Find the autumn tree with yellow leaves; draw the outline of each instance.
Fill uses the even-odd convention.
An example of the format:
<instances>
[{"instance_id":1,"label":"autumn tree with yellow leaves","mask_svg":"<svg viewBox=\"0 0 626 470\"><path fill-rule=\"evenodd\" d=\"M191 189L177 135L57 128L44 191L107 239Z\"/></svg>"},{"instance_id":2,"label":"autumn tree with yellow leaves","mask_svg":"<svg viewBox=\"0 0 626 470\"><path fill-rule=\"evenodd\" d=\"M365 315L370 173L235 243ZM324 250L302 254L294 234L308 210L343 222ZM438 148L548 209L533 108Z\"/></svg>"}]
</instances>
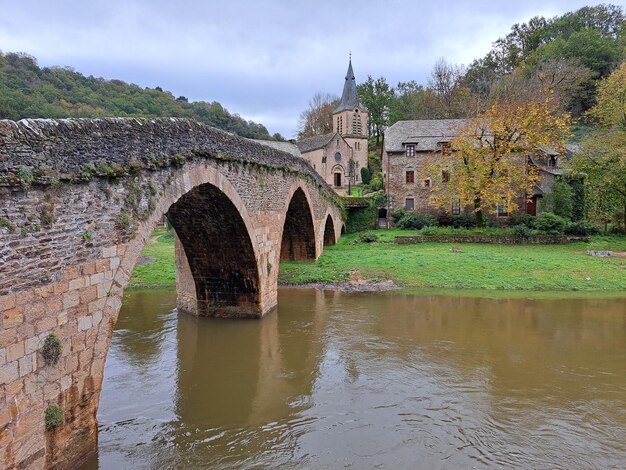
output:
<instances>
[{"instance_id":1,"label":"autumn tree with yellow leaves","mask_svg":"<svg viewBox=\"0 0 626 470\"><path fill-rule=\"evenodd\" d=\"M511 98L493 100L479 116L465 121L465 125L459 129L457 135L450 143L450 150L442 152L442 156L437 162L426 167L426 177L433 179L433 202L443 208L450 208L455 201L460 202L461 207L471 206L475 212L478 226L483 225L485 213L496 213L498 205L505 205L508 212L517 210L520 196L531 198L538 176L534 166L528 164L528 158L537 152L538 147L547 146L564 151L564 138L569 135L570 117L566 114L557 114L555 99L544 96L542 100L531 101Z\"/></svg>"}]
</instances>

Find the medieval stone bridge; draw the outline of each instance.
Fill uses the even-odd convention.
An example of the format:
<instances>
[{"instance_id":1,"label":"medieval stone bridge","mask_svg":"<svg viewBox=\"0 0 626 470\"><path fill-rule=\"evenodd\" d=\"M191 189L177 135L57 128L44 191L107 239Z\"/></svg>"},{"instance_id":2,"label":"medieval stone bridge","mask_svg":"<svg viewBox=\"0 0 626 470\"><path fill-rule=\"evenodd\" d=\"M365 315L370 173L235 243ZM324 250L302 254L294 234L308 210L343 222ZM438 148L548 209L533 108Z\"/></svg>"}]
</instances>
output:
<instances>
[{"instance_id":1,"label":"medieval stone bridge","mask_svg":"<svg viewBox=\"0 0 626 470\"><path fill-rule=\"evenodd\" d=\"M46 120L0 121L0 468L70 467L97 448L96 418L106 354L127 282L149 235L165 215L175 230L176 272L179 309L205 316L261 317L276 305L279 260L316 260L325 245L336 243L344 223L338 198L305 161L269 147L191 121L176 119L143 120L129 119L73 120ZM54 332L63 345L58 363L48 365L41 351L46 338ZM63 422L53 430L45 430L45 410L57 406L63 413Z\"/></svg>"}]
</instances>

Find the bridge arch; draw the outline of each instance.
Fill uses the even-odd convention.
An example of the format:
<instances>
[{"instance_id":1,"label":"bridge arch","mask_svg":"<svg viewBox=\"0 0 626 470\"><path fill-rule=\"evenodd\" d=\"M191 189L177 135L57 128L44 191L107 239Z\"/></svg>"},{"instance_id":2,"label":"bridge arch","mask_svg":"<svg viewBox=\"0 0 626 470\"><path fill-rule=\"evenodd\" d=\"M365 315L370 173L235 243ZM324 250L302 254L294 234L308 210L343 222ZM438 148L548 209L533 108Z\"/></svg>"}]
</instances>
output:
<instances>
[{"instance_id":1,"label":"bridge arch","mask_svg":"<svg viewBox=\"0 0 626 470\"><path fill-rule=\"evenodd\" d=\"M327 246L336 245L336 233L334 223L332 216L329 213L326 218L325 223L323 235L323 245Z\"/></svg>"},{"instance_id":2,"label":"bridge arch","mask_svg":"<svg viewBox=\"0 0 626 470\"><path fill-rule=\"evenodd\" d=\"M309 260L313 261L317 259L316 234L310 197L300 185L293 187L290 192L289 201L285 214L282 235L280 255L280 260L300 261L305 260Z\"/></svg>"}]
</instances>

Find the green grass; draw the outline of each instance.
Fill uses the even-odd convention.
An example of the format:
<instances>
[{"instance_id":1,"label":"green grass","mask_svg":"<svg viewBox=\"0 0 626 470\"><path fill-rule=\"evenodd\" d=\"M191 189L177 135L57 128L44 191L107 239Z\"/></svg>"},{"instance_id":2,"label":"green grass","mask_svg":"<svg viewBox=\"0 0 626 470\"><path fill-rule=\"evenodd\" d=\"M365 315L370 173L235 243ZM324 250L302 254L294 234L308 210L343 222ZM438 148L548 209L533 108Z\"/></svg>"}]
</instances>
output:
<instances>
[{"instance_id":1,"label":"green grass","mask_svg":"<svg viewBox=\"0 0 626 470\"><path fill-rule=\"evenodd\" d=\"M141 257L147 257L156 258L155 263L138 264L134 268L129 285L130 288L157 287L176 286L175 273L174 242L173 235L169 234L166 229L156 229L151 238L144 248Z\"/></svg>"},{"instance_id":2,"label":"green grass","mask_svg":"<svg viewBox=\"0 0 626 470\"><path fill-rule=\"evenodd\" d=\"M459 244L439 243L425 243L410 245L398 245L388 242L398 235L414 235L415 231L375 231L381 242L353 244L358 234L344 236L336 246L326 248L324 253L316 263L285 262L280 265L280 282L290 284L298 284L314 282L345 282L354 277L373 281L390 280L407 287L416 287L466 289L553 290L617 290L626 289L626 258L594 258L585 253L590 249L610 249L616 251L626 251L626 237L593 237L591 243L575 243L563 245L513 245L461 244L461 252L450 251Z\"/></svg>"},{"instance_id":3,"label":"green grass","mask_svg":"<svg viewBox=\"0 0 626 470\"><path fill-rule=\"evenodd\" d=\"M542 291L565 290L605 291L626 290L626 258L596 258L585 254L590 249L626 251L626 237L593 237L590 243L576 243L560 245L515 245L461 244L461 252L451 252L452 247L460 244L439 243L425 243L409 245L399 245L391 243L397 235L416 235L414 230L380 230L372 232L379 236L376 243L354 243L360 234L344 235L336 246L327 247L317 262L281 262L279 281L286 284L301 284L315 282L331 283L344 282L356 277L373 282L391 280L402 286L419 288L466 289L538 290ZM157 230L141 255L156 258L156 263L137 265L130 281L130 287L146 287L175 286L173 238L166 236L166 230Z\"/></svg>"}]
</instances>

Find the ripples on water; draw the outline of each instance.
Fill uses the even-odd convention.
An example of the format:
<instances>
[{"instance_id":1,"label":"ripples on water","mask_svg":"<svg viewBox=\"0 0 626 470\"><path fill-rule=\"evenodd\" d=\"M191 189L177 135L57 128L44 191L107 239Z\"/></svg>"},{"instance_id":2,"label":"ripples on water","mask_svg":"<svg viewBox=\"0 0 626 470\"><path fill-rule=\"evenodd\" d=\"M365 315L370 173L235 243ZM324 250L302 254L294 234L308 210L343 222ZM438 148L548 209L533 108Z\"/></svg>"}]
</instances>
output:
<instances>
[{"instance_id":1,"label":"ripples on water","mask_svg":"<svg viewBox=\"0 0 626 470\"><path fill-rule=\"evenodd\" d=\"M258 322L198 319L176 313L174 292L131 293L120 315L108 356L99 415L99 456L84 467L89 469L222 468L586 468L626 468L626 302L622 299L529 300L343 293L288 289L280 291L278 311Z\"/></svg>"}]
</instances>

